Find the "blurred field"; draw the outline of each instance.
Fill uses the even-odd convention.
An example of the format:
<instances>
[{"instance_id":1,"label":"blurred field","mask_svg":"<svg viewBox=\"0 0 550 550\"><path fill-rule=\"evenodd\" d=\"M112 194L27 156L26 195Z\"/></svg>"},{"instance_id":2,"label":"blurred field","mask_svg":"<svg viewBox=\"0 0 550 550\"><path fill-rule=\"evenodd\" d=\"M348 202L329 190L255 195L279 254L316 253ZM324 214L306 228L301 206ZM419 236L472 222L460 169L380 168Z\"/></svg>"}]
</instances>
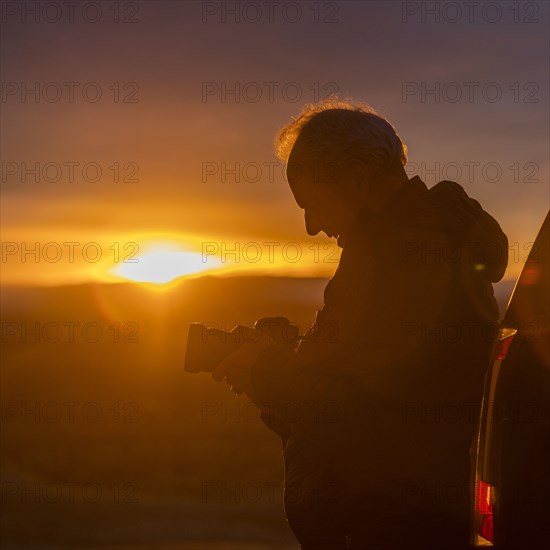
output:
<instances>
[{"instance_id":1,"label":"blurred field","mask_svg":"<svg viewBox=\"0 0 550 550\"><path fill-rule=\"evenodd\" d=\"M284 517L282 501L283 468L279 438L263 426L244 397L234 398L225 384L213 382L208 374L191 375L183 372L187 324L193 321L217 323L225 329L269 315L285 315L304 328L310 325L321 303L325 279L229 278L205 277L186 281L170 291L155 292L137 285L91 285L44 289L5 288L2 292L1 457L2 548L40 548L225 549L266 550L298 547ZM509 284L499 293L501 303L505 303L511 288ZM28 331L38 328L37 337Z\"/></svg>"},{"instance_id":2,"label":"blurred field","mask_svg":"<svg viewBox=\"0 0 550 550\"><path fill-rule=\"evenodd\" d=\"M282 463L280 439L262 425L245 397L234 398L225 383L216 383L206 374L191 375L183 372L187 325L192 321L217 323L230 330L236 322L249 323L265 315L286 315L306 328L313 320L326 280L220 279L206 277L187 281L167 292L155 292L138 285L91 285L45 289L4 288L2 298L2 453L2 540L4 548L82 548L90 546L121 548L242 548L259 549L296 547L282 510ZM39 328L39 336L28 333L31 328ZM119 322L118 341L114 328Z\"/></svg>"}]
</instances>

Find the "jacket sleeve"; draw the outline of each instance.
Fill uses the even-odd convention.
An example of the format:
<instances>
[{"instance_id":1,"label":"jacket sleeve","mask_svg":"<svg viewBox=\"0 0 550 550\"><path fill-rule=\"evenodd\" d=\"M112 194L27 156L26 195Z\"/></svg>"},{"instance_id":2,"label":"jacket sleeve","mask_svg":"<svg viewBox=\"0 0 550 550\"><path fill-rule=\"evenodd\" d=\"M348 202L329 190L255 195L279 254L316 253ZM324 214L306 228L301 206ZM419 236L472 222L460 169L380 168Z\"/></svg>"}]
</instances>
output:
<instances>
[{"instance_id":1,"label":"jacket sleeve","mask_svg":"<svg viewBox=\"0 0 550 550\"><path fill-rule=\"evenodd\" d=\"M263 350L252 367L251 380L257 404L260 409L262 419L267 426L282 437L284 441L290 433L291 426L298 418L307 422L308 418L312 421L315 410L323 412L329 404L342 403L346 398L342 390L348 387L346 381L350 373L338 370L329 358L313 361L306 361L297 352L281 347L273 346Z\"/></svg>"}]
</instances>

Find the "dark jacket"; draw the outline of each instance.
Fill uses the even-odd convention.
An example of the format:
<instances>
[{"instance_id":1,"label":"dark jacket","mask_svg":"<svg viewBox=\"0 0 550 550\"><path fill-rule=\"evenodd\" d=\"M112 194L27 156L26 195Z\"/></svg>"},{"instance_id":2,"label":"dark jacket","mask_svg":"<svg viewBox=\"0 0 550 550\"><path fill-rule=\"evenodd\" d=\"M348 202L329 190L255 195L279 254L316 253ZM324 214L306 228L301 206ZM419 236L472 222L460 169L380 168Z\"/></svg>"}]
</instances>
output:
<instances>
[{"instance_id":1,"label":"dark jacket","mask_svg":"<svg viewBox=\"0 0 550 550\"><path fill-rule=\"evenodd\" d=\"M406 183L379 212L361 211L343 248L340 265L324 292L325 305L295 352L273 346L262 353L252 370L252 383L266 424L282 437L285 463L285 509L289 523L301 544L324 544L334 540L368 541L378 548L419 548L420 542L444 533L447 548L462 548L468 540L470 447L481 400L483 378L497 333L498 311L491 283L501 279L507 266L508 241L497 222L456 183L444 180L429 190L417 176Z\"/></svg>"}]
</instances>

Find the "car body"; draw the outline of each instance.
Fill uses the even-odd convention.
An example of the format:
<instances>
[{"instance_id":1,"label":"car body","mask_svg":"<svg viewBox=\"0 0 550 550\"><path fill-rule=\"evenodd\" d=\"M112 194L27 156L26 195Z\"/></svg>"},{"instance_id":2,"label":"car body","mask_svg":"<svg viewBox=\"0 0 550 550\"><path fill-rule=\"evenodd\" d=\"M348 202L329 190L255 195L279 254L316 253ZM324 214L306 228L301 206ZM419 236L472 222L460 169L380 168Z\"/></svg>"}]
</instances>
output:
<instances>
[{"instance_id":1,"label":"car body","mask_svg":"<svg viewBox=\"0 0 550 550\"><path fill-rule=\"evenodd\" d=\"M517 282L503 319L492 363L487 370L478 431L472 446L472 546L477 547L491 547L509 550L536 550L550 547L550 213L543 224Z\"/></svg>"}]
</instances>

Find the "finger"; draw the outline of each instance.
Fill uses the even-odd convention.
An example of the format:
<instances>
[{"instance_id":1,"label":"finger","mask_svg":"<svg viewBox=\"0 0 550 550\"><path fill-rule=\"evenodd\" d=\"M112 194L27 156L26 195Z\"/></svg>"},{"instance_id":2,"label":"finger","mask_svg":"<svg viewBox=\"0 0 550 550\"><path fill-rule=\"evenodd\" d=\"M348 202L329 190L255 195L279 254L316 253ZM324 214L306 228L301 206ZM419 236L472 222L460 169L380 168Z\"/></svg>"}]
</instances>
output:
<instances>
[{"instance_id":1,"label":"finger","mask_svg":"<svg viewBox=\"0 0 550 550\"><path fill-rule=\"evenodd\" d=\"M220 381L224 379L227 375L236 365L233 358L228 357L223 360L216 366L212 372L212 376L215 381Z\"/></svg>"},{"instance_id":2,"label":"finger","mask_svg":"<svg viewBox=\"0 0 550 550\"><path fill-rule=\"evenodd\" d=\"M247 346L243 345L232 353L224 358L214 369L212 373L214 380L219 381L223 379L230 370L241 365L243 361L247 359Z\"/></svg>"}]
</instances>

